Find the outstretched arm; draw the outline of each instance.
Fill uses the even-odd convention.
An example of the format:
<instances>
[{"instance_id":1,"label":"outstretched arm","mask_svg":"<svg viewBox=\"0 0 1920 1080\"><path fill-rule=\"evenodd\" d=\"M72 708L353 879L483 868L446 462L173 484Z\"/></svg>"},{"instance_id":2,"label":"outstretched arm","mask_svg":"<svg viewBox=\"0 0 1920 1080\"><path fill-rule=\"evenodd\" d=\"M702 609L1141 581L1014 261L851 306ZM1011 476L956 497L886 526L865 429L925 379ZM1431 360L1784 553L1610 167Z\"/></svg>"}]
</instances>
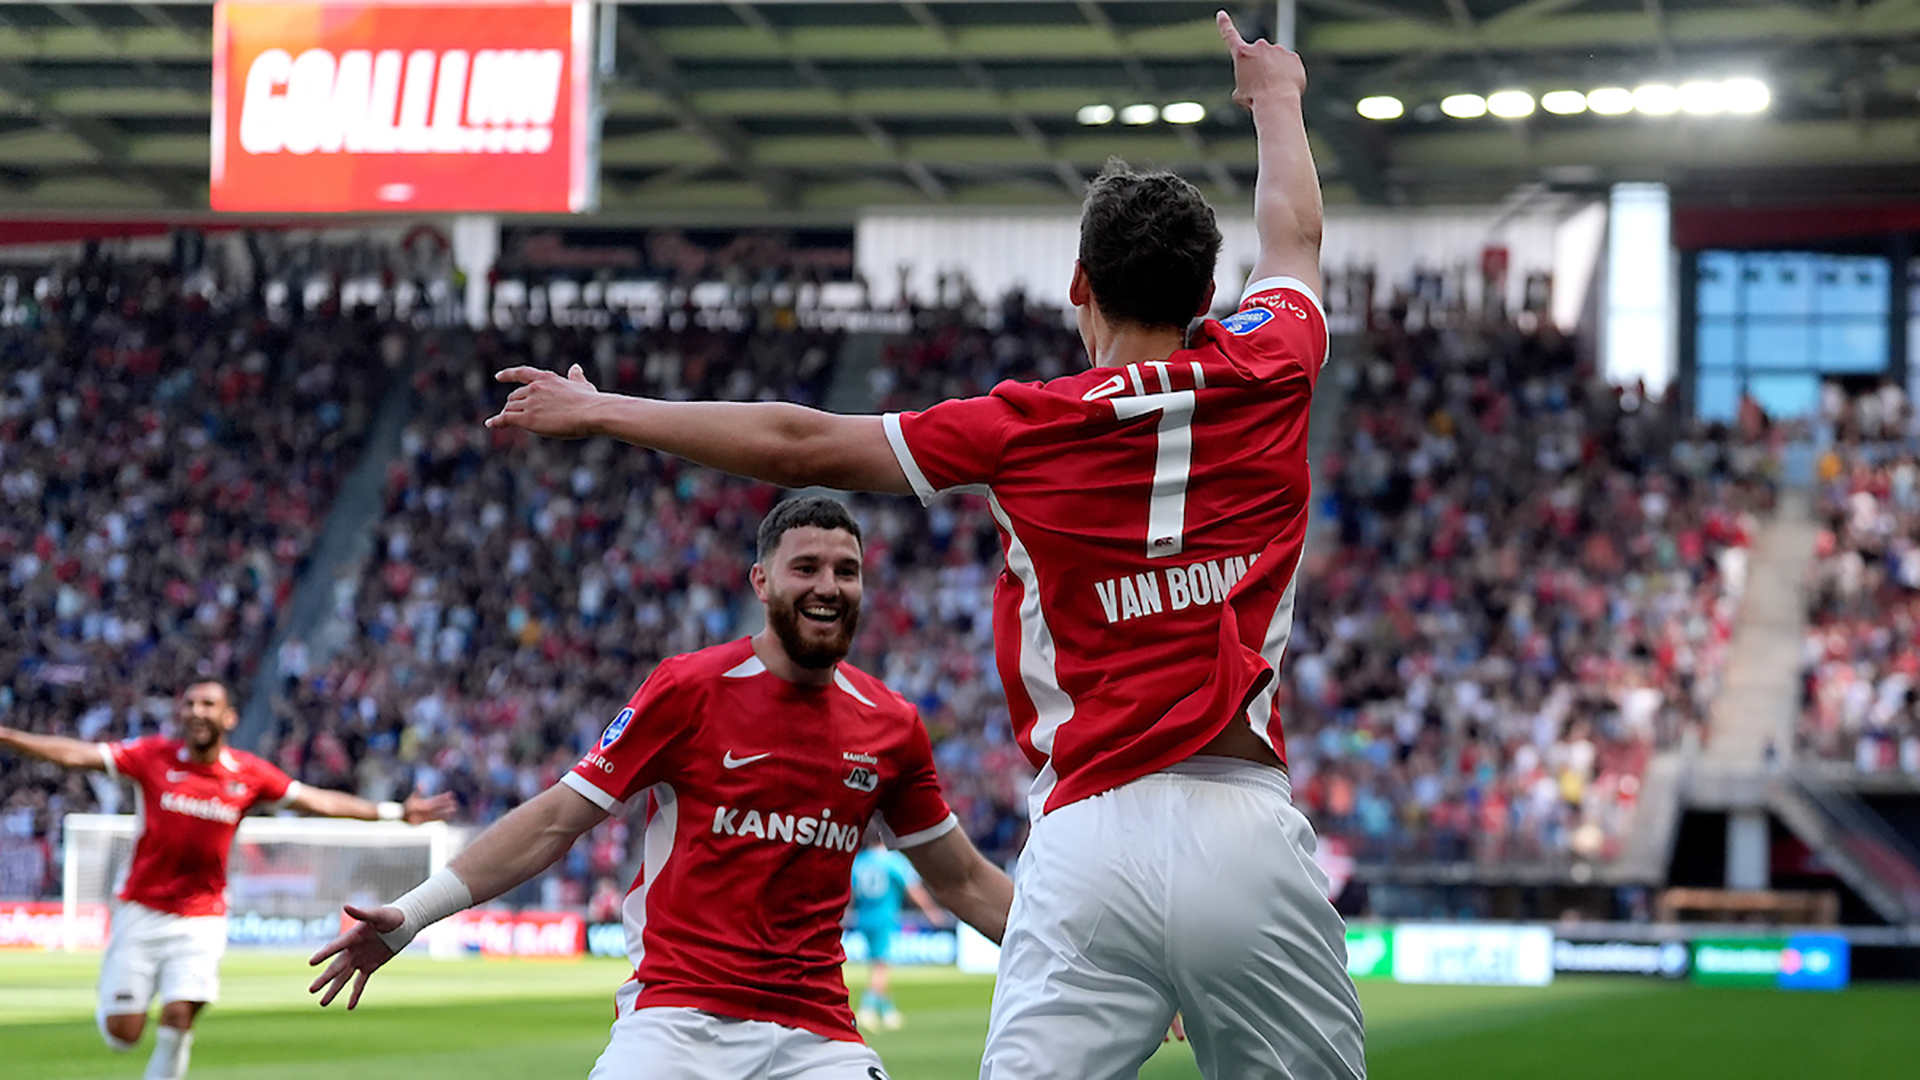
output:
<instances>
[{"instance_id":1,"label":"outstretched arm","mask_svg":"<svg viewBox=\"0 0 1920 1080\"><path fill-rule=\"evenodd\" d=\"M727 472L792 488L815 486L911 495L912 489L889 445L880 416L842 416L784 402L670 402L599 392L576 363L566 375L525 366L499 371L496 380L517 385L498 414L485 421L489 428L516 427L556 438L604 436L674 455Z\"/></svg>"},{"instance_id":2,"label":"outstretched arm","mask_svg":"<svg viewBox=\"0 0 1920 1080\"><path fill-rule=\"evenodd\" d=\"M962 830L954 828L935 840L902 850L916 869L927 889L940 904L997 944L1003 937L1013 894L1013 884L1006 874L983 857Z\"/></svg>"},{"instance_id":3,"label":"outstretched arm","mask_svg":"<svg viewBox=\"0 0 1920 1080\"><path fill-rule=\"evenodd\" d=\"M309 987L310 994L324 992L319 1004L329 1005L350 980L354 983L347 1008L355 1008L369 977L427 925L465 908L493 898L525 882L557 861L580 836L606 818L606 812L564 784L558 784L518 807L481 834L443 869L391 905L365 911L349 904L344 911L359 923L326 945L311 958L310 965L333 961Z\"/></svg>"},{"instance_id":4,"label":"outstretched arm","mask_svg":"<svg viewBox=\"0 0 1920 1080\"><path fill-rule=\"evenodd\" d=\"M1319 252L1323 228L1321 192L1306 133L1302 102L1306 76L1300 56L1289 49L1261 40L1246 42L1224 10L1216 15L1216 23L1231 55L1235 79L1234 101L1252 112L1257 138L1258 173L1254 198L1255 219L1260 249L1249 283L1276 276L1297 278L1318 293L1321 288Z\"/></svg>"},{"instance_id":5,"label":"outstretched arm","mask_svg":"<svg viewBox=\"0 0 1920 1080\"><path fill-rule=\"evenodd\" d=\"M449 818L458 806L450 792L430 796L414 793L403 803L380 804L345 792L301 785L287 802L288 807L304 813L320 816L366 820L403 820L412 825Z\"/></svg>"},{"instance_id":6,"label":"outstretched arm","mask_svg":"<svg viewBox=\"0 0 1920 1080\"><path fill-rule=\"evenodd\" d=\"M34 734L0 726L0 746L71 769L103 770L107 768L106 752L100 744L59 736Z\"/></svg>"}]
</instances>

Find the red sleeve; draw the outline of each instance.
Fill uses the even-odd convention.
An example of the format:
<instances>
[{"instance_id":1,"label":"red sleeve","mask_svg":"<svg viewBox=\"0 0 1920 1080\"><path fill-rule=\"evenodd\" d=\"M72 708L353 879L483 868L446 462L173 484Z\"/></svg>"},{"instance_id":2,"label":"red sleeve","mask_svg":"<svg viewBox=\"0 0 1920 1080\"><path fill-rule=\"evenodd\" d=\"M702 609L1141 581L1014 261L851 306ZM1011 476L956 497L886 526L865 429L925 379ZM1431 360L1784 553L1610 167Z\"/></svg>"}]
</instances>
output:
<instances>
[{"instance_id":1,"label":"red sleeve","mask_svg":"<svg viewBox=\"0 0 1920 1080\"><path fill-rule=\"evenodd\" d=\"M156 762L161 761L165 740L161 737L152 735L104 745L109 774L118 777L124 777L138 783L143 782L153 774Z\"/></svg>"},{"instance_id":2,"label":"red sleeve","mask_svg":"<svg viewBox=\"0 0 1920 1080\"><path fill-rule=\"evenodd\" d=\"M893 835L892 846L897 849L914 847L938 838L959 824L942 795L927 731L916 713L910 713L912 732L901 759L899 772L885 792L878 807L888 832Z\"/></svg>"},{"instance_id":3,"label":"red sleeve","mask_svg":"<svg viewBox=\"0 0 1920 1080\"><path fill-rule=\"evenodd\" d=\"M1264 356L1298 361L1314 379L1330 352L1330 339L1325 313L1312 289L1296 278L1272 277L1249 283L1236 314L1219 321L1227 339Z\"/></svg>"},{"instance_id":4,"label":"red sleeve","mask_svg":"<svg viewBox=\"0 0 1920 1080\"><path fill-rule=\"evenodd\" d=\"M670 664L662 664L654 671L604 731L597 744L561 781L610 813L625 815L631 800L664 778L666 750L686 731L694 712Z\"/></svg>"},{"instance_id":5,"label":"red sleeve","mask_svg":"<svg viewBox=\"0 0 1920 1080\"><path fill-rule=\"evenodd\" d=\"M1018 421L1017 409L997 392L986 396L949 400L920 412L885 414L883 421L890 445L915 492L924 504L942 492L961 487L989 484L995 477L1008 434Z\"/></svg>"},{"instance_id":6,"label":"red sleeve","mask_svg":"<svg viewBox=\"0 0 1920 1080\"><path fill-rule=\"evenodd\" d=\"M286 773L266 760L250 755L248 761L250 777L255 793L255 803L277 803L286 798L293 781Z\"/></svg>"}]
</instances>

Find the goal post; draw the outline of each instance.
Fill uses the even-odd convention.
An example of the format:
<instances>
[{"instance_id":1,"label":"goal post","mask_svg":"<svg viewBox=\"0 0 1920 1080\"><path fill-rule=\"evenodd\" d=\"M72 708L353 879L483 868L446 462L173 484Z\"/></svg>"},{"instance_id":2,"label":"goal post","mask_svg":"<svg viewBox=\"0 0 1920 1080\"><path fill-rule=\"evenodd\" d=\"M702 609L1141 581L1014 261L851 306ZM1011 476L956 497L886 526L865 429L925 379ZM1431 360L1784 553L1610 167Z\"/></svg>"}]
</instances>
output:
<instances>
[{"instance_id":1,"label":"goal post","mask_svg":"<svg viewBox=\"0 0 1920 1080\"><path fill-rule=\"evenodd\" d=\"M446 865L455 850L456 832L442 821L420 825L327 818L254 816L242 819L229 861L229 943L237 945L313 946L338 934L343 904L376 905L388 902ZM81 918L112 905L114 892L131 856L135 819L132 815L71 814L64 818L62 905L63 946L74 949ZM434 956L455 956L459 947L450 935L435 934L422 934Z\"/></svg>"}]
</instances>

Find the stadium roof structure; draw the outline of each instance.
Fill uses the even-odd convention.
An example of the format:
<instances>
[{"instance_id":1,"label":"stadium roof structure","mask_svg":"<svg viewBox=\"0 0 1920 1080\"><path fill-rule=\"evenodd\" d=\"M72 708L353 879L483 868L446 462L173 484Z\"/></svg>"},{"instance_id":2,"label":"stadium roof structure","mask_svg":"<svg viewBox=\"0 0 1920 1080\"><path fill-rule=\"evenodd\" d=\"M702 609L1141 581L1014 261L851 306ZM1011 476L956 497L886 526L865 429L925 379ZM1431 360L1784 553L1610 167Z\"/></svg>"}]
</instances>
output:
<instances>
[{"instance_id":1,"label":"stadium roof structure","mask_svg":"<svg viewBox=\"0 0 1920 1080\"><path fill-rule=\"evenodd\" d=\"M616 31L604 129L601 206L610 216L844 221L859 207L1070 203L1109 155L1183 171L1219 197L1244 200L1255 171L1250 122L1230 101L1230 74L1211 19L1219 0L720 0L602 4ZM1920 195L1920 0L1298 0L1298 8L1228 2L1250 37L1292 14L1311 76L1308 117L1329 201L1392 204L1493 202L1520 190L1596 189L1619 179L1666 180L1681 199L1733 202ZM212 8L208 2L0 4L0 205L12 211L191 211L207 207ZM1771 88L1771 104L1757 116L1646 113L1555 115L1533 105L1543 93L1685 82L1754 76ZM1454 94L1487 95L1524 89L1529 116L1455 118L1440 103ZM1384 122L1360 117L1355 102L1378 94L1398 99L1405 113Z\"/></svg>"}]
</instances>

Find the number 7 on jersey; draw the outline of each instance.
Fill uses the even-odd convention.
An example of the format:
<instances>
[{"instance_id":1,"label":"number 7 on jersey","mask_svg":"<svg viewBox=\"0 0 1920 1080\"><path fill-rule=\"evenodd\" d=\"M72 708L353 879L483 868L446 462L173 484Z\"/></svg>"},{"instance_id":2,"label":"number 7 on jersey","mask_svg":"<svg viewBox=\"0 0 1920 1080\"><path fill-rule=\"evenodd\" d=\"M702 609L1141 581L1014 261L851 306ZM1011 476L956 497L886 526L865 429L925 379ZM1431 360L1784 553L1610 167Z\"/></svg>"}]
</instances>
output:
<instances>
[{"instance_id":1,"label":"number 7 on jersey","mask_svg":"<svg viewBox=\"0 0 1920 1080\"><path fill-rule=\"evenodd\" d=\"M1181 554L1184 547L1184 523L1186 494L1190 475L1192 452L1192 424L1196 403L1196 392L1189 389L1110 398L1118 419L1126 420L1156 412L1161 415L1156 429L1156 451L1149 506L1146 546L1147 558L1165 558Z\"/></svg>"}]
</instances>

